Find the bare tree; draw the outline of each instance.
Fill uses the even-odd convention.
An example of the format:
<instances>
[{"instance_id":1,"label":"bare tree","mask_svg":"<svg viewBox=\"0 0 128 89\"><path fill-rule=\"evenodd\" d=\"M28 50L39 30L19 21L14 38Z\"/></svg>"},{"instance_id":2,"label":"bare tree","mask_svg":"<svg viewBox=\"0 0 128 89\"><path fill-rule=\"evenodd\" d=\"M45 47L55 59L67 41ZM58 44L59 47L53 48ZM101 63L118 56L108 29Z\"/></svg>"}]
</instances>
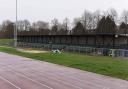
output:
<instances>
[{"instance_id":1,"label":"bare tree","mask_svg":"<svg viewBox=\"0 0 128 89\"><path fill-rule=\"evenodd\" d=\"M108 15L111 16L114 21L117 22L118 15L116 10L113 8L112 8L108 10Z\"/></svg>"},{"instance_id":2,"label":"bare tree","mask_svg":"<svg viewBox=\"0 0 128 89\"><path fill-rule=\"evenodd\" d=\"M121 21L125 23L126 24L128 24L128 11L124 10L122 13L121 17Z\"/></svg>"},{"instance_id":3,"label":"bare tree","mask_svg":"<svg viewBox=\"0 0 128 89\"><path fill-rule=\"evenodd\" d=\"M18 30L22 31L26 30L24 31L29 31L31 26L30 22L27 20L20 20L17 22L18 28Z\"/></svg>"},{"instance_id":4,"label":"bare tree","mask_svg":"<svg viewBox=\"0 0 128 89\"><path fill-rule=\"evenodd\" d=\"M63 27L62 28L66 29L64 30L69 30L70 26L69 27L70 23L70 22L68 18L65 18L62 25Z\"/></svg>"},{"instance_id":5,"label":"bare tree","mask_svg":"<svg viewBox=\"0 0 128 89\"><path fill-rule=\"evenodd\" d=\"M115 21L116 24L118 21L118 16L117 11L113 8L111 8L107 10L108 11L103 12L103 16L108 17L108 16L114 21Z\"/></svg>"},{"instance_id":6,"label":"bare tree","mask_svg":"<svg viewBox=\"0 0 128 89\"><path fill-rule=\"evenodd\" d=\"M106 16L102 17L103 18L99 21L96 31L97 34L114 34L116 31L116 25L114 20L113 22L113 20L110 16L104 17Z\"/></svg>"},{"instance_id":7,"label":"bare tree","mask_svg":"<svg viewBox=\"0 0 128 89\"><path fill-rule=\"evenodd\" d=\"M54 18L51 22L52 26L57 26L59 23L58 19Z\"/></svg>"},{"instance_id":8,"label":"bare tree","mask_svg":"<svg viewBox=\"0 0 128 89\"><path fill-rule=\"evenodd\" d=\"M76 25L72 30L72 34L75 35L84 35L85 33L84 27L82 23L81 22L77 22L79 23L76 23Z\"/></svg>"},{"instance_id":9,"label":"bare tree","mask_svg":"<svg viewBox=\"0 0 128 89\"><path fill-rule=\"evenodd\" d=\"M77 26L75 25L79 22L82 22L80 17L76 17L78 18L74 18L72 25L72 27Z\"/></svg>"},{"instance_id":10,"label":"bare tree","mask_svg":"<svg viewBox=\"0 0 128 89\"><path fill-rule=\"evenodd\" d=\"M58 19L54 18L51 22L52 26L51 31L51 35L57 35L57 33L59 29L60 26L58 25L60 25Z\"/></svg>"},{"instance_id":11,"label":"bare tree","mask_svg":"<svg viewBox=\"0 0 128 89\"><path fill-rule=\"evenodd\" d=\"M24 22L24 30L29 31L31 26L30 22L27 20L22 21Z\"/></svg>"},{"instance_id":12,"label":"bare tree","mask_svg":"<svg viewBox=\"0 0 128 89\"><path fill-rule=\"evenodd\" d=\"M85 10L84 14L82 16L81 20L83 24L85 30L90 29L91 29L92 25L92 22L93 18L92 17L92 13L86 10Z\"/></svg>"},{"instance_id":13,"label":"bare tree","mask_svg":"<svg viewBox=\"0 0 128 89\"><path fill-rule=\"evenodd\" d=\"M37 31L41 30L42 29L49 29L49 23L47 22L41 21L37 21L39 22L35 22L32 24L32 28Z\"/></svg>"},{"instance_id":14,"label":"bare tree","mask_svg":"<svg viewBox=\"0 0 128 89\"><path fill-rule=\"evenodd\" d=\"M92 15L92 19L93 17L92 22L92 29L96 29L99 22L101 18L101 15L99 10L95 11Z\"/></svg>"},{"instance_id":15,"label":"bare tree","mask_svg":"<svg viewBox=\"0 0 128 89\"><path fill-rule=\"evenodd\" d=\"M58 25L58 30L57 34L62 35L67 35L70 27L69 25L70 23L68 18L65 18L62 24L60 22Z\"/></svg>"},{"instance_id":16,"label":"bare tree","mask_svg":"<svg viewBox=\"0 0 128 89\"><path fill-rule=\"evenodd\" d=\"M123 22L122 22L119 27L119 32L122 34L127 34L128 32L128 28L127 24L126 24Z\"/></svg>"},{"instance_id":17,"label":"bare tree","mask_svg":"<svg viewBox=\"0 0 128 89\"><path fill-rule=\"evenodd\" d=\"M2 26L2 30L5 31L7 30L7 26L12 23L10 20L5 20L7 21L3 21Z\"/></svg>"},{"instance_id":18,"label":"bare tree","mask_svg":"<svg viewBox=\"0 0 128 89\"><path fill-rule=\"evenodd\" d=\"M20 21L17 21L18 30L20 31L24 31L24 24L23 20L18 20Z\"/></svg>"},{"instance_id":19,"label":"bare tree","mask_svg":"<svg viewBox=\"0 0 128 89\"><path fill-rule=\"evenodd\" d=\"M13 37L14 29L14 23L8 20L7 20L3 22L2 25L2 31L5 33L1 35L5 35L5 38L12 38Z\"/></svg>"}]
</instances>

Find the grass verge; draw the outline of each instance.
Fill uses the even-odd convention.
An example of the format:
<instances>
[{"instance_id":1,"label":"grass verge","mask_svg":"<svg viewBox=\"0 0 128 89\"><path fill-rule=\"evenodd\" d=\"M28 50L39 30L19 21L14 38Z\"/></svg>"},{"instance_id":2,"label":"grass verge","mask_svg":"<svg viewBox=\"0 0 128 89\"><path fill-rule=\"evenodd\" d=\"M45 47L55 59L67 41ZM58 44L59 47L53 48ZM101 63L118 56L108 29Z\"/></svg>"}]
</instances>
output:
<instances>
[{"instance_id":1,"label":"grass verge","mask_svg":"<svg viewBox=\"0 0 128 89\"><path fill-rule=\"evenodd\" d=\"M7 45L8 46L12 45L14 41L13 39L0 39L0 45L3 46Z\"/></svg>"},{"instance_id":2,"label":"grass verge","mask_svg":"<svg viewBox=\"0 0 128 89\"><path fill-rule=\"evenodd\" d=\"M128 80L128 60L123 60L110 57L93 56L81 55L81 54L65 53L60 54L46 53L37 53L39 54L28 53L20 52L13 48L1 47L0 46L0 51L21 56L24 56L25 57L34 59L48 62L57 64L65 66L79 69L92 72L105 75L118 78L126 80Z\"/></svg>"}]
</instances>

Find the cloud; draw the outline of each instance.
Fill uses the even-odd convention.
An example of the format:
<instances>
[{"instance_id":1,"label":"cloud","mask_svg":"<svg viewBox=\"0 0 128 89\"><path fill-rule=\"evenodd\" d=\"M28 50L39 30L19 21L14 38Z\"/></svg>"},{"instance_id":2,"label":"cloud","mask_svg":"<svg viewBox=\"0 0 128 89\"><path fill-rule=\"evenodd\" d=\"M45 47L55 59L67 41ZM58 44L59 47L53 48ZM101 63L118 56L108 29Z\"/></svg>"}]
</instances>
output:
<instances>
[{"instance_id":1,"label":"cloud","mask_svg":"<svg viewBox=\"0 0 128 89\"><path fill-rule=\"evenodd\" d=\"M72 20L73 18L81 16L85 9L91 10L89 11L94 11L98 9L102 10L106 10L113 7L113 8L117 9L117 12L120 13L124 10L122 9L127 9L128 7L127 5L128 1L126 0L18 0L18 19L27 19L31 21L35 21L40 20L49 21L55 17L62 21L65 17L67 17ZM14 21L15 19L15 0L0 0L0 22L2 22L4 20L9 19Z\"/></svg>"}]
</instances>

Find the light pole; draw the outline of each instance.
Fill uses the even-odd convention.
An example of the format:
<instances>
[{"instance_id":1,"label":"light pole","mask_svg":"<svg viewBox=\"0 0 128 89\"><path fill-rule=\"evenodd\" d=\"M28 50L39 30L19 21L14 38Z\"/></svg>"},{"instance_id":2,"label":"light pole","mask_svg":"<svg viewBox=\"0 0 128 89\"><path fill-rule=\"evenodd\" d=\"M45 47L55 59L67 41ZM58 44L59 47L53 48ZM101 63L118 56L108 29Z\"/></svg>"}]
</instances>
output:
<instances>
[{"instance_id":1,"label":"light pole","mask_svg":"<svg viewBox=\"0 0 128 89\"><path fill-rule=\"evenodd\" d=\"M16 1L16 20L14 32L14 46L16 49L17 45L17 28L18 30L17 23L17 0Z\"/></svg>"}]
</instances>

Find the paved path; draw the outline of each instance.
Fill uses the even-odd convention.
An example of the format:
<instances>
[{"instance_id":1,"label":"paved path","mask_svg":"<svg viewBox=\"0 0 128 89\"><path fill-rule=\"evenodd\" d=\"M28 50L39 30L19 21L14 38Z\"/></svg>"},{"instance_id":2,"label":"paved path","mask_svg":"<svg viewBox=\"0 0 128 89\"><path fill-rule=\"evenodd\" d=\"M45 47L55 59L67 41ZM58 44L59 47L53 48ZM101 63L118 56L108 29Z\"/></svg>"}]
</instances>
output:
<instances>
[{"instance_id":1,"label":"paved path","mask_svg":"<svg viewBox=\"0 0 128 89\"><path fill-rule=\"evenodd\" d=\"M105 76L92 73L79 70L71 68L61 66L45 62L42 62L29 59L21 57L8 54L0 52L0 89L128 89L128 81L126 81Z\"/></svg>"}]
</instances>

